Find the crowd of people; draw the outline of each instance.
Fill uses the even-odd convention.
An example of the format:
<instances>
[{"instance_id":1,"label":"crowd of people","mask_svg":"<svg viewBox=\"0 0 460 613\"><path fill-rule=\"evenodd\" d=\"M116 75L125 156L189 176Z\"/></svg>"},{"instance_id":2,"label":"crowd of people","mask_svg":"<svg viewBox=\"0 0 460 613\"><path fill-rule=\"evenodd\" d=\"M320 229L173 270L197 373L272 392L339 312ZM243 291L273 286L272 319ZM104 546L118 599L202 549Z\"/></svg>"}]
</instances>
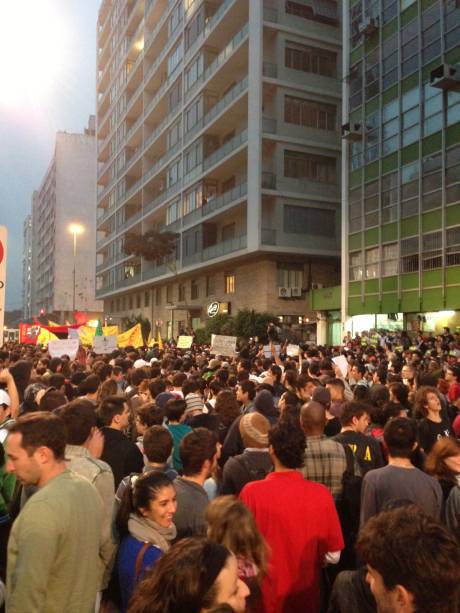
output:
<instances>
[{"instance_id":1,"label":"crowd of people","mask_svg":"<svg viewBox=\"0 0 460 613\"><path fill-rule=\"evenodd\" d=\"M209 346L192 345L190 350L178 349L174 342L153 348L117 350L106 356L89 351L72 361L68 356L52 357L40 346L9 344L0 349L0 582L7 613L91 613L95 612L164 613L452 613L460 610L460 334L446 329L440 335L375 332L347 337L339 348L300 344L298 355L289 355L274 326L270 326L265 344L256 339L241 342L234 356L215 356Z\"/></svg>"}]
</instances>

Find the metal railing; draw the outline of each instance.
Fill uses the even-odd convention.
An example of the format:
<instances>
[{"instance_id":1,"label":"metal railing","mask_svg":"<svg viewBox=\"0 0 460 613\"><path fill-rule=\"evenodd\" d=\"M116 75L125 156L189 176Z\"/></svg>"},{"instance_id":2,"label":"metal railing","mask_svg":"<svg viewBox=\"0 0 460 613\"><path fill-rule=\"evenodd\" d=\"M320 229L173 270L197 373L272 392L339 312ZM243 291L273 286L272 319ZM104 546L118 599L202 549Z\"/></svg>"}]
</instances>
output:
<instances>
[{"instance_id":1,"label":"metal railing","mask_svg":"<svg viewBox=\"0 0 460 613\"><path fill-rule=\"evenodd\" d=\"M158 173L160 169L172 159L177 153L181 147L182 143L181 139L171 148L158 160L154 164L143 176L143 181L147 182L149 180Z\"/></svg>"},{"instance_id":2,"label":"metal railing","mask_svg":"<svg viewBox=\"0 0 460 613\"><path fill-rule=\"evenodd\" d=\"M205 171L220 161L247 141L247 129L240 132L209 156L203 160L203 170Z\"/></svg>"},{"instance_id":3,"label":"metal railing","mask_svg":"<svg viewBox=\"0 0 460 613\"><path fill-rule=\"evenodd\" d=\"M214 28L219 20L223 17L224 14L231 5L234 4L235 0L224 0L218 8L216 12L210 17L205 27L189 49L187 51L185 55L185 61L192 57L197 50L202 44L204 40L210 33Z\"/></svg>"},{"instance_id":4,"label":"metal railing","mask_svg":"<svg viewBox=\"0 0 460 613\"><path fill-rule=\"evenodd\" d=\"M167 90L176 79L178 75L179 70L182 64L182 59L177 65L171 74L155 93L152 99L148 104L145 109L144 114L145 118L155 107L158 103L161 98Z\"/></svg>"},{"instance_id":5,"label":"metal railing","mask_svg":"<svg viewBox=\"0 0 460 613\"><path fill-rule=\"evenodd\" d=\"M265 62L263 62L263 76L265 76L271 78L277 78L278 71L277 69L277 65L273 63Z\"/></svg>"},{"instance_id":6,"label":"metal railing","mask_svg":"<svg viewBox=\"0 0 460 613\"><path fill-rule=\"evenodd\" d=\"M215 245L203 249L201 256L201 260L205 261L226 255L233 252L238 251L247 247L247 235L241 235L241 236L218 243Z\"/></svg>"},{"instance_id":7,"label":"metal railing","mask_svg":"<svg viewBox=\"0 0 460 613\"><path fill-rule=\"evenodd\" d=\"M154 198L151 202L144 206L144 214L148 213L155 209L162 204L167 200L175 195L179 192L182 186L182 180L179 180L173 185Z\"/></svg>"},{"instance_id":8,"label":"metal railing","mask_svg":"<svg viewBox=\"0 0 460 613\"><path fill-rule=\"evenodd\" d=\"M243 182L233 188L212 199L208 200L208 202L201 207L201 216L204 217L211 213L224 207L231 203L244 197L247 195L247 182Z\"/></svg>"},{"instance_id":9,"label":"metal railing","mask_svg":"<svg viewBox=\"0 0 460 613\"><path fill-rule=\"evenodd\" d=\"M270 172L262 172L262 188L265 189L269 189L276 190L277 187L276 176L274 173Z\"/></svg>"},{"instance_id":10,"label":"metal railing","mask_svg":"<svg viewBox=\"0 0 460 613\"><path fill-rule=\"evenodd\" d=\"M277 130L277 120L272 118L264 117L263 116L262 123L262 128L263 132L271 134L276 134Z\"/></svg>"},{"instance_id":11,"label":"metal railing","mask_svg":"<svg viewBox=\"0 0 460 613\"><path fill-rule=\"evenodd\" d=\"M180 27L182 23L182 17L176 26L175 30L171 34L166 45L154 62L150 67L145 75L144 80L146 84L156 71L167 55L171 49L177 41L178 35L181 31Z\"/></svg>"}]
</instances>

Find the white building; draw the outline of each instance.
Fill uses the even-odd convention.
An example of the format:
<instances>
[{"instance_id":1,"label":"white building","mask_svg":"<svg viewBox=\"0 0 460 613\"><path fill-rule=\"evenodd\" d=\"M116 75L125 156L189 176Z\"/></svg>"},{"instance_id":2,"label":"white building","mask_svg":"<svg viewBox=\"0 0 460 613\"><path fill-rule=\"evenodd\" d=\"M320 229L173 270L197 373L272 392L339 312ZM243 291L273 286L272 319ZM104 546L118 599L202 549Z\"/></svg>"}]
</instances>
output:
<instances>
[{"instance_id":1,"label":"white building","mask_svg":"<svg viewBox=\"0 0 460 613\"><path fill-rule=\"evenodd\" d=\"M30 213L25 219L23 225L23 289L22 293L23 315L23 319L29 319L32 315L32 217Z\"/></svg>"},{"instance_id":2,"label":"white building","mask_svg":"<svg viewBox=\"0 0 460 613\"><path fill-rule=\"evenodd\" d=\"M83 134L57 133L54 155L39 189L33 194L31 224L32 237L31 278L31 316L44 312L52 319L64 321L72 316L74 310L93 312L102 312L102 302L95 300L95 245L96 237L95 216L96 194L96 145L94 125L96 119L91 115L88 127ZM83 232L77 236L75 261L73 236L69 229L70 224L80 224ZM75 262L75 284L73 274Z\"/></svg>"}]
</instances>

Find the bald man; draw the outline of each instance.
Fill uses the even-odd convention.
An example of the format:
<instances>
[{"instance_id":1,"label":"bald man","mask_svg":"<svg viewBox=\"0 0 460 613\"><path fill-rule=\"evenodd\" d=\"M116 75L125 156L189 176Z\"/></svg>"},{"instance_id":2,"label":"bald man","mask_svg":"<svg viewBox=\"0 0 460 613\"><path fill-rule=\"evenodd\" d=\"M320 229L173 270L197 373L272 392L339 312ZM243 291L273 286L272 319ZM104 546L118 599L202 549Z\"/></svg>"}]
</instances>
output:
<instances>
[{"instance_id":1,"label":"bald man","mask_svg":"<svg viewBox=\"0 0 460 613\"><path fill-rule=\"evenodd\" d=\"M304 466L300 470L305 479L321 483L330 490L335 502L339 501L342 493L342 482L343 474L347 467L345 451L342 444L327 437L324 433L326 422L326 415L324 406L318 402L310 401L301 407L300 425L305 434L307 443Z\"/></svg>"}]
</instances>

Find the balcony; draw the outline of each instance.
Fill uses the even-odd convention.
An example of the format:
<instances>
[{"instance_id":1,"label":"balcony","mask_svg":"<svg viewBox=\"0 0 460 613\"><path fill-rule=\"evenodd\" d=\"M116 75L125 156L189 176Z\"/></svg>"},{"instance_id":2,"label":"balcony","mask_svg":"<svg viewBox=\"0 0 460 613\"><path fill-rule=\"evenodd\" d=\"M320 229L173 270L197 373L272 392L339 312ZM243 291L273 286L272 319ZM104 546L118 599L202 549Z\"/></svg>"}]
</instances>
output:
<instances>
[{"instance_id":1,"label":"balcony","mask_svg":"<svg viewBox=\"0 0 460 613\"><path fill-rule=\"evenodd\" d=\"M148 172L144 174L143 181L147 182L149 180L157 174L177 153L180 149L182 145L181 139L171 148L158 160L154 164L149 170Z\"/></svg>"},{"instance_id":2,"label":"balcony","mask_svg":"<svg viewBox=\"0 0 460 613\"><path fill-rule=\"evenodd\" d=\"M262 228L261 235L261 245L295 249L304 251L337 252L339 248L338 239L334 236L315 236L305 233L285 233L281 230L268 228Z\"/></svg>"},{"instance_id":3,"label":"balcony","mask_svg":"<svg viewBox=\"0 0 460 613\"><path fill-rule=\"evenodd\" d=\"M171 9L174 4L176 0L169 0L167 6L165 10L158 21L154 29L150 33L146 34L145 38L144 47L144 51L146 52L161 29L168 17ZM145 10L146 17L153 6L156 0L149 0Z\"/></svg>"},{"instance_id":4,"label":"balcony","mask_svg":"<svg viewBox=\"0 0 460 613\"><path fill-rule=\"evenodd\" d=\"M149 137L145 140L144 149L145 150L157 139L172 121L178 117L181 112L180 103L179 107L170 112L164 120L157 126Z\"/></svg>"},{"instance_id":5,"label":"balcony","mask_svg":"<svg viewBox=\"0 0 460 613\"><path fill-rule=\"evenodd\" d=\"M308 73L283 66L278 67L275 63L263 62L263 76L269 78L282 80L287 83L293 83L310 89L329 96L337 97L341 97L341 85L339 79L334 77L329 77L312 73Z\"/></svg>"},{"instance_id":6,"label":"balcony","mask_svg":"<svg viewBox=\"0 0 460 613\"><path fill-rule=\"evenodd\" d=\"M182 184L182 180L176 181L176 183L160 194L144 207L144 212L145 214L154 210L178 193L180 191Z\"/></svg>"},{"instance_id":7,"label":"balcony","mask_svg":"<svg viewBox=\"0 0 460 613\"><path fill-rule=\"evenodd\" d=\"M140 272L138 273L133 275L125 278L123 279L118 280L116 284L117 288L122 288L131 286L142 281L142 277Z\"/></svg>"},{"instance_id":8,"label":"balcony","mask_svg":"<svg viewBox=\"0 0 460 613\"><path fill-rule=\"evenodd\" d=\"M111 230L106 236L101 239L97 240L96 247L97 251L99 251L105 246L112 241L116 234L115 230Z\"/></svg>"},{"instance_id":9,"label":"balcony","mask_svg":"<svg viewBox=\"0 0 460 613\"><path fill-rule=\"evenodd\" d=\"M327 200L336 200L340 199L340 190L338 186L316 181L306 179L283 177L277 177L277 187L278 191L287 192L299 193L306 197L314 196L316 198Z\"/></svg>"},{"instance_id":10,"label":"balcony","mask_svg":"<svg viewBox=\"0 0 460 613\"><path fill-rule=\"evenodd\" d=\"M218 163L227 156L234 151L247 142L247 128L236 135L213 153L203 160L203 170L205 171Z\"/></svg>"},{"instance_id":11,"label":"balcony","mask_svg":"<svg viewBox=\"0 0 460 613\"><path fill-rule=\"evenodd\" d=\"M109 207L97 220L97 227L99 227L115 213L115 207Z\"/></svg>"},{"instance_id":12,"label":"balcony","mask_svg":"<svg viewBox=\"0 0 460 613\"><path fill-rule=\"evenodd\" d=\"M185 62L187 62L196 52L210 33L214 28L218 22L224 15L229 7L235 3L235 0L224 0L215 13L209 19L207 24L198 37L187 51L185 55Z\"/></svg>"},{"instance_id":13,"label":"balcony","mask_svg":"<svg viewBox=\"0 0 460 613\"><path fill-rule=\"evenodd\" d=\"M220 242L215 245L206 248L202 251L201 255L201 259L203 262L206 261L227 255L234 252L247 248L247 235L241 235L239 237Z\"/></svg>"},{"instance_id":14,"label":"balcony","mask_svg":"<svg viewBox=\"0 0 460 613\"><path fill-rule=\"evenodd\" d=\"M148 70L145 75L144 83L147 84L149 80L154 74L163 61L166 57L169 52L174 46L177 41L178 35L182 31L180 27L182 23L182 19L180 19L175 29L171 34L166 45L163 49L160 54L153 63Z\"/></svg>"},{"instance_id":15,"label":"balcony","mask_svg":"<svg viewBox=\"0 0 460 613\"><path fill-rule=\"evenodd\" d=\"M96 266L96 273L100 273L100 272L114 264L117 260L118 258L115 256L110 256L112 257L105 258L104 261Z\"/></svg>"},{"instance_id":16,"label":"balcony","mask_svg":"<svg viewBox=\"0 0 460 613\"><path fill-rule=\"evenodd\" d=\"M151 100L145 109L144 116L147 117L150 113L156 106L164 94L177 78L180 73L180 69L182 64L182 59L171 74L167 79L160 87L156 92Z\"/></svg>"}]
</instances>

